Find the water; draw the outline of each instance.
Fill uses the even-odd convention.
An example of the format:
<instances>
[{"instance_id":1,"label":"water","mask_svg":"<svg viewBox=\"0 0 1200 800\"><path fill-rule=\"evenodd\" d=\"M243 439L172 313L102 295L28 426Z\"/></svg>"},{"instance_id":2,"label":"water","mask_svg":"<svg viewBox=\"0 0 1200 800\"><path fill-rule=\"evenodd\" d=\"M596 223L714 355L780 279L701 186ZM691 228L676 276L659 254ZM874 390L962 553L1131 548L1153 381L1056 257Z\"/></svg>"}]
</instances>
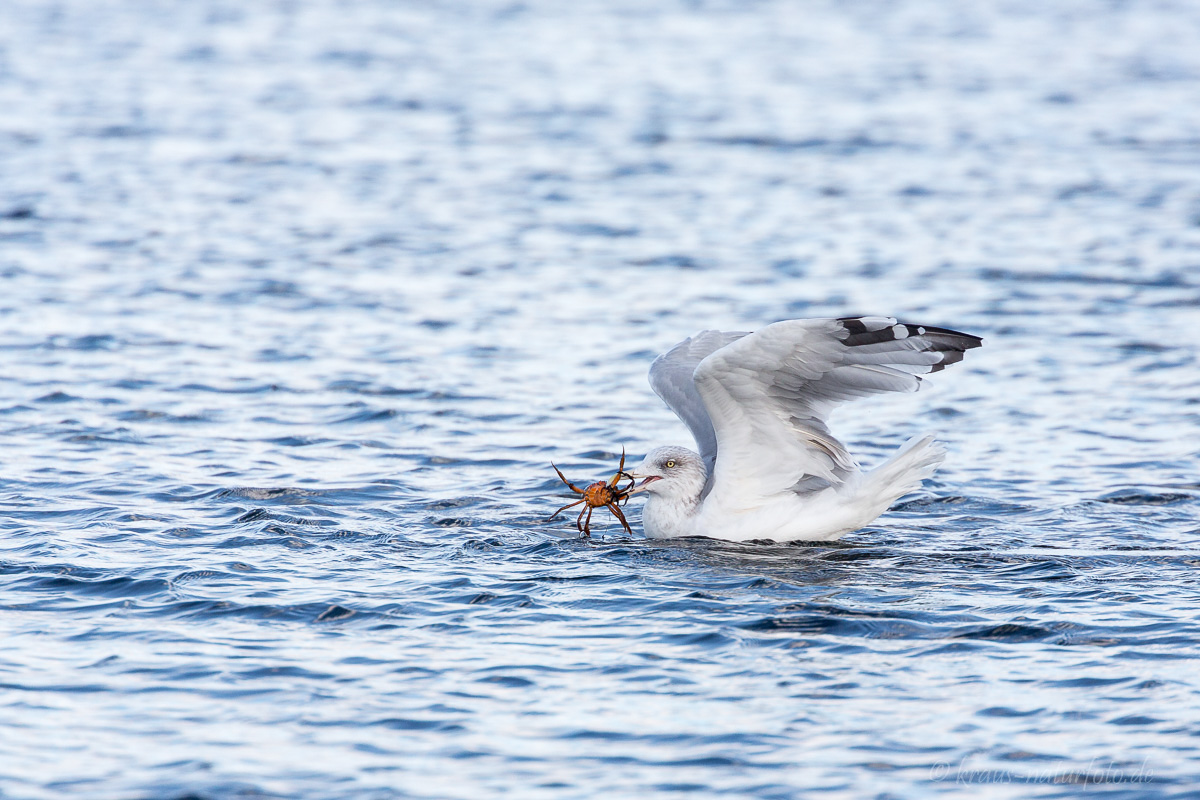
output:
<instances>
[{"instance_id":1,"label":"water","mask_svg":"<svg viewBox=\"0 0 1200 800\"><path fill-rule=\"evenodd\" d=\"M0 9L0 573L0 797L15 798L917 797L973 791L1000 797L1193 797L1200 779L1198 377L1195 338L1200 319L1200 9L1196 3L485 3L186 3L7 0ZM704 540L649 542L606 521L590 543L547 514L564 501L549 460L580 482L610 475L618 453L689 440L644 382L651 357L700 328L751 329L780 318L883 312L986 336L986 346L915 394L848 406L833 426L868 465L915 433L937 432L952 452L938 479L867 529L831 546L736 545Z\"/></svg>"}]
</instances>

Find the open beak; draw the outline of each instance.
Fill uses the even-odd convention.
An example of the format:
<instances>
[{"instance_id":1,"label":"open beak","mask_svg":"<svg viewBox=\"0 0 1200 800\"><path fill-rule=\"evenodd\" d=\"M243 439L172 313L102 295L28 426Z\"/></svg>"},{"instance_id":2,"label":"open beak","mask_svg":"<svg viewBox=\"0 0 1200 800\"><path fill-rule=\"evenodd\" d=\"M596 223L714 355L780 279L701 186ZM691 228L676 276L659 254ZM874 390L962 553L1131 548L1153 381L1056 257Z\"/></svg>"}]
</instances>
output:
<instances>
[{"instance_id":1,"label":"open beak","mask_svg":"<svg viewBox=\"0 0 1200 800\"><path fill-rule=\"evenodd\" d=\"M646 490L649 484L662 479L662 477L656 475L642 476L634 472L629 472L628 475L638 481L629 491L630 494Z\"/></svg>"}]
</instances>

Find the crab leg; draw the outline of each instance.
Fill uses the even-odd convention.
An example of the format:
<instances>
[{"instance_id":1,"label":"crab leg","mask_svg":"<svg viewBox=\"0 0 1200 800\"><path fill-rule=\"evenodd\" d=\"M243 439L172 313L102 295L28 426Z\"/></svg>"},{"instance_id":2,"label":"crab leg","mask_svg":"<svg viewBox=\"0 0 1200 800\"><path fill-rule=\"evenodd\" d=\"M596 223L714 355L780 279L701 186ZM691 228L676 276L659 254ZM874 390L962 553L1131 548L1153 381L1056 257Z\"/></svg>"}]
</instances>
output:
<instances>
[{"instance_id":1,"label":"crab leg","mask_svg":"<svg viewBox=\"0 0 1200 800\"><path fill-rule=\"evenodd\" d=\"M586 510L586 518L583 523L583 525L580 529L584 536L585 537L590 537L590 521L594 507L588 506ZM583 512L581 512L580 517L583 518Z\"/></svg>"},{"instance_id":2,"label":"crab leg","mask_svg":"<svg viewBox=\"0 0 1200 800\"><path fill-rule=\"evenodd\" d=\"M606 505L606 506L617 518L627 533L632 535L632 531L625 517L618 506L615 501Z\"/></svg>"},{"instance_id":3,"label":"crab leg","mask_svg":"<svg viewBox=\"0 0 1200 800\"><path fill-rule=\"evenodd\" d=\"M548 521L553 519L560 513L565 510L586 501L582 499L566 505L557 510L548 520Z\"/></svg>"},{"instance_id":4,"label":"crab leg","mask_svg":"<svg viewBox=\"0 0 1200 800\"><path fill-rule=\"evenodd\" d=\"M623 445L621 458L617 472L610 480L608 484L611 488L615 489L619 483L624 478L628 478L632 481L635 480L624 471L624 466L626 454L624 446Z\"/></svg>"},{"instance_id":5,"label":"crab leg","mask_svg":"<svg viewBox=\"0 0 1200 800\"><path fill-rule=\"evenodd\" d=\"M578 488L568 481L558 468L552 463L552 467L564 483L572 490L578 494L584 494L583 490Z\"/></svg>"}]
</instances>

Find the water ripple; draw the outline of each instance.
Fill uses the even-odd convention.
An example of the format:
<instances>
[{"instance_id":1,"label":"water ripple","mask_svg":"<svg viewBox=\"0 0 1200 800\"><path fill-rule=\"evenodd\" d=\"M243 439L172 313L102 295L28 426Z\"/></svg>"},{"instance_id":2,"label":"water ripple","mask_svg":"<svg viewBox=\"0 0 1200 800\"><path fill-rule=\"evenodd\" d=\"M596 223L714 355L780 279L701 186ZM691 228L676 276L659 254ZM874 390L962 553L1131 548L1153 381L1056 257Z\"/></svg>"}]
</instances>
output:
<instances>
[{"instance_id":1,"label":"water ripple","mask_svg":"<svg viewBox=\"0 0 1200 800\"><path fill-rule=\"evenodd\" d=\"M13 0L0 6L0 332L1 542L0 759L3 797L330 798L803 797L923 796L977 787L991 796L1184 797L1198 784L1195 574L1200 564L1195 329L1200 208L1195 4L1033 4L543 3L126 4ZM683 336L707 327L746 330L779 318L891 312L982 334L988 346L921 393L848 407L832 424L869 467L915 433L937 432L951 452L940 474L869 528L833 544L648 541L605 517L580 541L571 520L546 520L566 495L549 462L580 482L610 474L623 446L632 457L687 435L645 386L648 361Z\"/></svg>"}]
</instances>

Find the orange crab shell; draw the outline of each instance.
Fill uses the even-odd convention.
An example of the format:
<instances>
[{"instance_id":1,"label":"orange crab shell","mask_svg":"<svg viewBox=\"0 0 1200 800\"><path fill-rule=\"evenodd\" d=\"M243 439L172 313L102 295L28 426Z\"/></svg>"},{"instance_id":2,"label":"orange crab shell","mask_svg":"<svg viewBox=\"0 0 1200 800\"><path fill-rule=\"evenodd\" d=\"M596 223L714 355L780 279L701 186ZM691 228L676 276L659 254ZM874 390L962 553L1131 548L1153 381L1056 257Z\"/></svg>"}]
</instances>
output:
<instances>
[{"instance_id":1,"label":"orange crab shell","mask_svg":"<svg viewBox=\"0 0 1200 800\"><path fill-rule=\"evenodd\" d=\"M600 507L612 502L615 500L613 488L608 482L602 481L598 481L586 487L583 492L583 496L588 506L595 507Z\"/></svg>"}]
</instances>

